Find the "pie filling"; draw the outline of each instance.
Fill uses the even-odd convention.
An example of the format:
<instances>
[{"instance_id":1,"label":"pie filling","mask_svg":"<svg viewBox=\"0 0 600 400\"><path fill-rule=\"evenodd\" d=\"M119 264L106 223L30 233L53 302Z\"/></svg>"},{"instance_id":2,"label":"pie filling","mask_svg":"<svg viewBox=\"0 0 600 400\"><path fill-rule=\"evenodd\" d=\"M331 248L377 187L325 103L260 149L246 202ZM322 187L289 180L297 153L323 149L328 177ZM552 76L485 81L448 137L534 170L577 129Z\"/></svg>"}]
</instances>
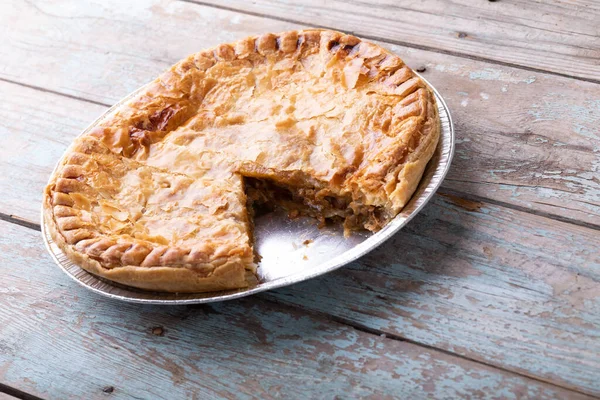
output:
<instances>
[{"instance_id":1,"label":"pie filling","mask_svg":"<svg viewBox=\"0 0 600 400\"><path fill-rule=\"evenodd\" d=\"M376 231L382 228L393 216L386 213L384 207L369 206L353 201L351 195L340 196L335 194L328 188L302 187L295 187L277 182L273 180L252 178L246 177L244 181L247 195L249 200L249 205L263 210L273 209L275 205L287 211L290 218L294 218L301 215L316 218L321 228L327 223L342 223L344 227L344 235L349 235L351 231L366 229L372 231Z\"/></svg>"},{"instance_id":2,"label":"pie filling","mask_svg":"<svg viewBox=\"0 0 600 400\"><path fill-rule=\"evenodd\" d=\"M301 215L315 217L322 226L330 221L342 223L346 234L358 229L379 230L398 214L413 194L439 139L439 118L432 91L398 57L376 45L339 32L313 29L252 37L200 52L179 62L129 100L102 118L88 133L75 140L51 178L44 196L44 216L51 236L68 257L89 272L121 284L154 291L195 292L235 289L249 286L247 272L256 270L256 256L253 250L253 213L274 206L285 208L292 218Z\"/></svg>"}]
</instances>

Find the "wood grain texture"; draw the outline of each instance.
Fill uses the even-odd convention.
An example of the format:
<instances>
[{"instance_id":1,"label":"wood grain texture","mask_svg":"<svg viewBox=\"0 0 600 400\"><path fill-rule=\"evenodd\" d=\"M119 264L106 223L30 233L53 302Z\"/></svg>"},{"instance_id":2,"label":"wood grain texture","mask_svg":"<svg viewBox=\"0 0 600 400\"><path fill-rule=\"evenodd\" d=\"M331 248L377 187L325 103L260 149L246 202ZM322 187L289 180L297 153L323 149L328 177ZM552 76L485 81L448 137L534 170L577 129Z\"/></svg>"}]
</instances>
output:
<instances>
[{"instance_id":1,"label":"wood grain texture","mask_svg":"<svg viewBox=\"0 0 600 400\"><path fill-rule=\"evenodd\" d=\"M388 0L347 1L343 0L324 1L314 0L305 1L295 0L290 1L262 0L253 1L235 0L224 3L216 0L199 0L198 4L210 4L220 7L274 17L299 23L339 29L362 35L421 48L428 48L473 57L478 57L506 64L514 64L592 80L600 82L600 3L588 0L567 2L558 0L540 2L515 0L494 2L465 0L432 0L428 1Z\"/></svg>"},{"instance_id":2,"label":"wood grain texture","mask_svg":"<svg viewBox=\"0 0 600 400\"><path fill-rule=\"evenodd\" d=\"M92 294L72 282L52 262L45 252L38 232L0 221L0 275L3 282L0 300L0 382L46 398L127 399L156 398L333 398L337 395L352 398L525 398L588 398L582 395L409 343L369 334L305 312L269 302L258 296L249 299L196 307L164 307L132 305L112 301Z\"/></svg>"},{"instance_id":3,"label":"wood grain texture","mask_svg":"<svg viewBox=\"0 0 600 400\"><path fill-rule=\"evenodd\" d=\"M600 121L600 85L512 68L502 68L492 64L441 54L385 44L414 68L425 66L424 76L438 88L447 101L454 117L457 130L457 153L445 187L454 190L559 218L600 226L600 135L597 128ZM110 6L110 2L92 3L84 7L68 7L60 1L9 4L0 16L0 21L7 23L27 14L28 23L16 24L0 46L0 54L3 58L0 76L92 101L111 104L156 76L159 72L185 55L222 42L232 41L250 34L298 28L298 25L185 3L157 0L151 2L131 2L129 7ZM73 119L79 121L71 132L65 127L59 131L75 135L100 112L101 108L82 105L66 99L23 89L13 103L12 97L16 89L3 84L4 98L14 104L2 104L3 126L10 134L22 137L22 132L12 127L30 124L17 111L25 107L29 116L42 125L46 106L52 109L50 126L71 124ZM40 186L30 186L37 197ZM61 116L57 115L64 100Z\"/></svg>"},{"instance_id":4,"label":"wood grain texture","mask_svg":"<svg viewBox=\"0 0 600 400\"><path fill-rule=\"evenodd\" d=\"M438 196L405 228L382 246L349 266L322 278L281 290L269 295L278 301L330 314L343 320L465 356L600 396L600 287L600 235L597 231L483 203L467 201L450 195Z\"/></svg>"},{"instance_id":5,"label":"wood grain texture","mask_svg":"<svg viewBox=\"0 0 600 400\"><path fill-rule=\"evenodd\" d=\"M438 87L450 105L457 127L457 156L445 185L446 196L438 196L424 212L390 243L350 267L323 278L276 292L267 298L327 313L346 322L394 335L599 396L599 325L599 232L482 202L474 202L450 195L458 191L497 202L592 225L600 226L600 153L598 128L600 85L432 52L386 45L403 57L411 67L426 66L425 77ZM42 90L2 82L0 110L0 191L11 194L0 199L0 211L37 221L42 188L55 162L74 136L110 104L147 81L187 53L254 33L292 29L300 25L184 3L157 0L121 7L109 2L78 7L59 1L2 4L1 23L12 28L2 30L0 77L34 86ZM121 363L122 352L101 353L100 357L118 365L119 371L102 372L88 388L94 396L104 396L105 381L139 377L141 362L159 354L157 364L166 365L192 351L200 360L201 354L188 336L200 330L199 337L205 339L219 330L216 324L232 318L238 321L261 300L243 300L204 330L203 320L182 326L177 332L188 338L183 352L137 336L141 331L119 322L123 317L150 326L156 316L166 326L172 312L154 309L131 318L137 308L114 303L107 304L78 288L45 262L38 264L43 251L31 243L18 250L13 238L28 235L15 227L1 238L22 257L4 259L3 265L11 265L17 294L0 295L0 302L23 303L24 322L12 329L23 331L49 323L55 316L64 326L52 328L65 338L52 353L36 363L37 352L25 353L8 376L0 366L0 383L5 377L42 396L44 390L25 380L25 369L44 385L43 361L62 369L60 354L91 358L90 365L98 367L103 361L85 352L102 340L121 342L127 356ZM294 364L288 369L276 364L294 384L318 369L317 383L326 382L325 373L344 369L321 370L318 364ZM346 335L348 329L309 315L307 325L331 327L329 336L318 336L317 342ZM52 343L53 333L28 333L24 340L39 349ZM242 342L259 366L271 354L256 343ZM206 384L196 376L192 383L208 393L235 390L224 383ZM296 315L301 312L267 304L259 319L274 314ZM153 385L151 394L158 394L161 386L185 396L192 386ZM312 329L289 322L297 317L283 317L265 328L288 324L301 332ZM344 390L356 379L344 374L328 386ZM464 397L475 384L452 384L454 397ZM159 383L167 381L169 366L150 374ZM106 321L96 325L88 309L100 308ZM310 345L299 341L294 354L318 356L317 350L302 353ZM537 392L519 392L511 387L508 397L539 397ZM386 357L369 347L372 357L361 368L369 372L374 358ZM78 363L58 378L71 379L82 366ZM256 380L249 384L263 389L278 386L270 379L263 385ZM485 394L507 384L495 377ZM379 395L373 383L364 385L366 394ZM136 350L136 345L150 345L155 353ZM7 318L14 309L0 308L0 318ZM215 375L230 373L219 366L211 367ZM199 372L184 363L185 376ZM69 353L68 341L78 343L77 351ZM376 384L385 373L373 368ZM193 360L202 371L212 366ZM248 321L233 336L242 337ZM410 354L391 346L387 352ZM163 350L177 354L166 361ZM88 323L77 326L76 319L81 316ZM569 397L563 393L549 393L545 396ZM327 351L339 352L335 341ZM34 298L40 289L48 297ZM405 368L423 368L421 364L409 364ZM138 338L130 344L122 336ZM418 392L401 392L405 397Z\"/></svg>"},{"instance_id":6,"label":"wood grain texture","mask_svg":"<svg viewBox=\"0 0 600 400\"><path fill-rule=\"evenodd\" d=\"M0 192L11 194L0 199L0 213L19 216L39 224L43 188L47 183L50 173L73 138L108 108L94 104L3 82L0 82L0 94L4 99L0 104L0 178Z\"/></svg>"}]
</instances>

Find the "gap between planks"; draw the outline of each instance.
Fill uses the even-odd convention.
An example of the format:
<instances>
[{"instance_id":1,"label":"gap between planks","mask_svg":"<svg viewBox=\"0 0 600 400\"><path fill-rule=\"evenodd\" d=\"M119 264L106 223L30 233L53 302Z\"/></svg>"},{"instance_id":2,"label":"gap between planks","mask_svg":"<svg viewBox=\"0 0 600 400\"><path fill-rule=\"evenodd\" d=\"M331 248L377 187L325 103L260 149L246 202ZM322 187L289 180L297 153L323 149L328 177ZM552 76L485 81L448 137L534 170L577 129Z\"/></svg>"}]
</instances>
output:
<instances>
[{"instance_id":1,"label":"gap between planks","mask_svg":"<svg viewBox=\"0 0 600 400\"><path fill-rule=\"evenodd\" d=\"M0 81L28 88L39 91L69 98L76 100L90 103L98 105L107 107L108 109L111 105L77 96L64 93L49 89L44 88L39 86L32 85L21 82L8 79L0 77Z\"/></svg>"},{"instance_id":2,"label":"gap between planks","mask_svg":"<svg viewBox=\"0 0 600 400\"><path fill-rule=\"evenodd\" d=\"M4 384L0 382L0 394L5 394L13 397L17 399L26 400L44 400L41 398L36 396L22 391L18 389Z\"/></svg>"},{"instance_id":3,"label":"gap between planks","mask_svg":"<svg viewBox=\"0 0 600 400\"><path fill-rule=\"evenodd\" d=\"M34 230L41 232L41 225L38 223L21 217L0 212L0 221L4 221L25 227Z\"/></svg>"},{"instance_id":4,"label":"gap between planks","mask_svg":"<svg viewBox=\"0 0 600 400\"><path fill-rule=\"evenodd\" d=\"M600 397L582 391L575 387L567 385L559 385L549 380L537 376L506 368L440 348L406 338L397 334L393 334L378 330L342 317L338 317L327 313L314 310L301 309L306 314L322 318L336 323L344 325L356 330L391 340L406 342L427 349L436 351L494 369L508 373L513 374L558 388L599 399ZM14 215L0 213L0 220L22 226L29 229L40 231L41 229L40 224ZM24 400L42 400L40 398L18 390L0 383L0 391ZM264 295L258 294L262 301L293 309L298 309L298 306L275 300ZM439 191L438 193L443 196L452 196L459 195L459 192L443 193L446 191ZM461 198L464 198L460 192ZM478 196L472 196L473 199Z\"/></svg>"},{"instance_id":5,"label":"gap between planks","mask_svg":"<svg viewBox=\"0 0 600 400\"><path fill-rule=\"evenodd\" d=\"M591 78L579 77L563 73L511 63L479 56L475 56L467 53L453 51L432 46L420 45L407 42L390 39L372 35L357 33L353 31L344 31L346 32L368 40L373 40L400 46L422 50L478 61L514 68L566 78L598 84L600 84L600 80ZM181 2L203 6L263 18L269 19L306 26L323 29L338 30L338 28L325 25L313 24L308 25L304 22L288 18L284 18L261 13L237 9L238 8L222 5L218 5L206 2L194 0L176 0Z\"/></svg>"},{"instance_id":6,"label":"gap between planks","mask_svg":"<svg viewBox=\"0 0 600 400\"><path fill-rule=\"evenodd\" d=\"M558 385L551 381L532 375L512 370L499 366L451 352L447 350L422 343L409 339L404 338L395 334L391 334L383 332L379 334L376 330L360 324L352 323L346 319L325 314L333 321L342 324L350 326L356 330L376 335L393 340L404 341L426 349L433 350L455 357L466 360L498 370L513 374L539 382L550 385L556 388L565 389L580 394L600 399L600 397L581 391L577 388L565 385L565 386Z\"/></svg>"},{"instance_id":7,"label":"gap between planks","mask_svg":"<svg viewBox=\"0 0 600 400\"><path fill-rule=\"evenodd\" d=\"M558 215L548 213L544 211L531 209L527 207L522 206L480 196L460 191L458 191L442 186L436 193L442 196L453 196L470 201L486 203L534 215L544 218L590 229L600 231L600 225L565 217ZM448 181L452 181L450 178Z\"/></svg>"}]
</instances>

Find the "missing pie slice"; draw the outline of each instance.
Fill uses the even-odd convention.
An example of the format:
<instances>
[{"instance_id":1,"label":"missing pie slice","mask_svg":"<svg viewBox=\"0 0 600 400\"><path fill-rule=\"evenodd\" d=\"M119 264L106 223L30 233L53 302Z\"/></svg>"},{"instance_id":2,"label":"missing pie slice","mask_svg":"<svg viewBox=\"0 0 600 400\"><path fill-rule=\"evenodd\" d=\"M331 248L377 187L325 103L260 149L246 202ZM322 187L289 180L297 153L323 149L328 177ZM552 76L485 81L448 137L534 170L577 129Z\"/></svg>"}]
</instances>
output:
<instances>
[{"instance_id":1,"label":"missing pie slice","mask_svg":"<svg viewBox=\"0 0 600 400\"><path fill-rule=\"evenodd\" d=\"M46 189L44 203L46 225L55 242L75 262L93 274L126 285L149 290L175 292L199 292L247 287L255 270L252 237L251 203L275 205L318 218L322 223L332 218L343 222L346 230L359 229L378 230L397 215L413 194L439 139L440 123L432 91L396 56L376 45L339 32L323 30L303 30L252 37L197 53L177 63L133 98L103 118L90 132L76 139L59 164Z\"/></svg>"}]
</instances>

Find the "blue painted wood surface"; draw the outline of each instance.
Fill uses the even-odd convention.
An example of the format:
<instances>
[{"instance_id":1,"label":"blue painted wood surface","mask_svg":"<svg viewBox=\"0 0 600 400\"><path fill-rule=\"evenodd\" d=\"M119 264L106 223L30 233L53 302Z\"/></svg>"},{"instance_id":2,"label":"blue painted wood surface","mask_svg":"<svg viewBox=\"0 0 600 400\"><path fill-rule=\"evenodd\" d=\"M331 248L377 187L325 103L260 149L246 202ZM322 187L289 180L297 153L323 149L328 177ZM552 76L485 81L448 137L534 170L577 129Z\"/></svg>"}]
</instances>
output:
<instances>
[{"instance_id":1,"label":"blue painted wood surface","mask_svg":"<svg viewBox=\"0 0 600 400\"><path fill-rule=\"evenodd\" d=\"M583 389L591 393L600 394L598 378L600 367L600 232L489 204L469 202L450 196L438 196L406 228L381 247L347 267L318 280L308 282L270 294L275 300L330 314L359 325L412 340L553 382Z\"/></svg>"},{"instance_id":2,"label":"blue painted wood surface","mask_svg":"<svg viewBox=\"0 0 600 400\"><path fill-rule=\"evenodd\" d=\"M384 39L412 47L427 48L473 58L480 58L600 81L600 73L597 62L600 57L600 36L597 31L600 9L594 0L579 0L575 1L547 0L543 2L508 2L456 0L451 2L443 0L430 0L425 2L401 1L390 2L375 0L348 3L342 0L323 2L319 0L262 0L255 3L239 0L232 0L227 3L228 9L251 12L306 24L314 24L352 32L358 36ZM220 0L208 0L201 3L222 6Z\"/></svg>"},{"instance_id":3,"label":"blue painted wood surface","mask_svg":"<svg viewBox=\"0 0 600 400\"><path fill-rule=\"evenodd\" d=\"M39 239L30 230L1 223L0 243L5 251L0 276L0 323L0 383L8 382L40 396L54 398L156 396L166 392L181 397L192 394L232 397L243 386L243 395L331 397L335 394L411 397L427 394L437 397L577 397L581 395L549 384L559 385L576 391L600 396L600 255L600 132L600 84L425 50L395 46L388 29L377 35L412 67L426 66L425 76L441 91L452 109L458 136L455 163L440 195L396 238L367 257L329 276L240 302L195 309L157 309L118 304L87 294L48 262ZM36 225L42 188L56 160L73 137L109 105L188 53L250 34L298 28L298 24L182 2L157 0L131 2L127 8L96 1L74 7L58 1L0 4L0 23L10 28L0 32L1 79L0 94L0 216L30 219ZM267 378L238 379L251 365L260 365ZM460 355L455 357L413 344L378 337L379 333ZM511 20L526 36L543 25L543 21L524 27ZM550 71L565 60L549 55ZM576 18L592 18L599 12L593 7ZM151 334L149 330L160 325L165 329L163 337ZM551 383L540 383L501 370L507 370ZM308 6L295 17L301 19L315 11ZM480 33L481 23L473 20L472 31ZM563 45L569 47L577 40L566 36ZM316 380L323 392L305 385ZM475 360L501 368L486 367L463 358ZM562 17L575 15L571 4ZM373 29L368 19L359 29ZM232 6L243 8L248 5L232 1ZM243 345L234 351L233 338ZM232 340L214 342L225 334ZM252 5L262 10L268 1ZM422 39L436 33L420 32ZM113 393L101 392L114 385Z\"/></svg>"},{"instance_id":4,"label":"blue painted wood surface","mask_svg":"<svg viewBox=\"0 0 600 400\"><path fill-rule=\"evenodd\" d=\"M347 398L437 398L480 397L490 394L507 399L527 398L586 397L549 385L431 349L365 332L332 321L329 317L274 303L261 296L213 305L172 307L144 306L115 302L90 293L67 279L53 264L40 243L39 232L0 221L0 276L2 280L0 318L0 381L44 398L99 398L333 398L337 395Z\"/></svg>"}]
</instances>

